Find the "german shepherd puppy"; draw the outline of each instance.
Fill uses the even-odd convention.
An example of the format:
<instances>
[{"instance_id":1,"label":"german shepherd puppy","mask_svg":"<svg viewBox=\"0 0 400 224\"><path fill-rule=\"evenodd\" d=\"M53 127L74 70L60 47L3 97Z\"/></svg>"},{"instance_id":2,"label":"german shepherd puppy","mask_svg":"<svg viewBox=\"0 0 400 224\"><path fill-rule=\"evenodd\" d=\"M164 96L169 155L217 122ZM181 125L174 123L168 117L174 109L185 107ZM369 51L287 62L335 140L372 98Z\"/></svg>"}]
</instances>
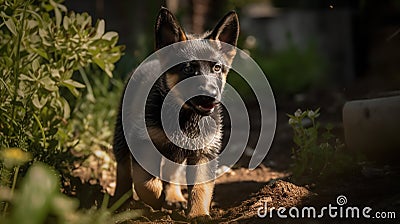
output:
<instances>
[{"instance_id":1,"label":"german shepherd puppy","mask_svg":"<svg viewBox=\"0 0 400 224\"><path fill-rule=\"evenodd\" d=\"M170 160L180 164L197 165L213 160L217 157L221 147L222 127L221 106L219 102L229 69L236 52L234 47L228 51L208 46L209 49L213 49L213 54L225 59L221 62L197 60L190 61L176 65L161 75L153 86L146 100L145 113L146 127L151 140L161 154ZM137 194L142 201L156 209L176 207L186 207L186 202L179 185L164 182L148 173L145 169L141 167L132 155L125 138L122 123L122 110L121 108L116 123L113 149L117 162L117 183L115 197L117 199L132 188L132 183ZM196 137L200 131L198 123L204 116L210 116L215 120L217 127L217 132L210 143L197 150L190 150L178 147L167 138L161 123L161 108L166 95L176 84L185 79L194 76L203 77L196 85L203 91L204 95L196 96L184 102L179 115L179 122L182 132L189 137ZM155 30L156 50L177 42L197 39L212 40L218 43L222 41L236 47L239 32L239 21L236 13L232 11L224 16L212 31L199 35L185 33L172 13L167 8L161 8L156 21ZM187 216L191 219L210 219L210 207L214 185L214 181L206 182L188 186L189 201L187 207ZM144 65L146 72L159 72L163 57L158 60ZM190 50L194 52L203 50L200 45ZM146 78L134 77L135 82L142 82ZM175 52L180 55L190 55L190 52ZM209 78L209 76L217 77L219 82ZM177 93L176 98L177 102L182 102ZM146 74L137 74L141 76L146 76ZM142 148L135 150L148 150Z\"/></svg>"}]
</instances>

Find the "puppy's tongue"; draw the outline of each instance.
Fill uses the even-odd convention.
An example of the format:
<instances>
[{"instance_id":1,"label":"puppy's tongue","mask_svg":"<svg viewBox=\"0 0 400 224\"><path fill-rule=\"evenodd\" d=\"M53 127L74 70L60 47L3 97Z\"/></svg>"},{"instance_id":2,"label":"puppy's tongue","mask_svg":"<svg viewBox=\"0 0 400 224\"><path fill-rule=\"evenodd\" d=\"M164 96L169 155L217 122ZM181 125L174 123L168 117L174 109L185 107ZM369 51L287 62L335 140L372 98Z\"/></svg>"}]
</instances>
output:
<instances>
[{"instance_id":1,"label":"puppy's tongue","mask_svg":"<svg viewBox=\"0 0 400 224\"><path fill-rule=\"evenodd\" d=\"M204 104L200 105L200 107L206 110L210 110L214 108L215 106L215 104L213 103L207 103L209 104Z\"/></svg>"}]
</instances>

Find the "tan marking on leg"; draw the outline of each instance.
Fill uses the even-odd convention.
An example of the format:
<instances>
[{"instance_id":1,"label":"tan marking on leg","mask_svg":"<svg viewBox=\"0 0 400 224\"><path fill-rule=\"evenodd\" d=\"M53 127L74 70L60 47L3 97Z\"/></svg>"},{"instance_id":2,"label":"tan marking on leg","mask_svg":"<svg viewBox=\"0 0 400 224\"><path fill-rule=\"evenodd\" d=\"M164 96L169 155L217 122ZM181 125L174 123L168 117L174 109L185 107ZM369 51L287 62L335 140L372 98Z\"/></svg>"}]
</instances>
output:
<instances>
[{"instance_id":1,"label":"tan marking on leg","mask_svg":"<svg viewBox=\"0 0 400 224\"><path fill-rule=\"evenodd\" d=\"M165 200L169 202L185 202L186 200L182 194L181 187L180 185L170 183L166 183L168 184L165 184L165 190L164 188L165 196Z\"/></svg>"},{"instance_id":2,"label":"tan marking on leg","mask_svg":"<svg viewBox=\"0 0 400 224\"><path fill-rule=\"evenodd\" d=\"M134 185L134 188L137 194L142 201L151 206L155 209L160 209L162 205L163 199L161 196L163 192L163 186L162 181L158 178L151 175L146 171L139 165L133 162L132 167L132 177Z\"/></svg>"},{"instance_id":3,"label":"tan marking on leg","mask_svg":"<svg viewBox=\"0 0 400 224\"><path fill-rule=\"evenodd\" d=\"M204 216L209 216L209 212L211 204L212 198L215 182L214 180L208 182L196 184L194 185L188 186L189 196L189 204L187 214L188 214L188 218L192 218ZM209 172L209 170L204 170L210 168L207 166L200 166L200 164L203 164L209 161L206 159L200 159L194 163L198 165L198 169L195 174L199 179L203 175L207 175ZM189 165L191 163L188 161Z\"/></svg>"},{"instance_id":4,"label":"tan marking on leg","mask_svg":"<svg viewBox=\"0 0 400 224\"><path fill-rule=\"evenodd\" d=\"M189 201L188 218L193 218L201 216L209 216L209 212L211 204L212 197L214 186L214 181L204 183L200 184L198 184L189 187Z\"/></svg>"},{"instance_id":5,"label":"tan marking on leg","mask_svg":"<svg viewBox=\"0 0 400 224\"><path fill-rule=\"evenodd\" d=\"M184 178L184 167L180 167L172 166L163 162L167 159L163 159L161 163L162 164L161 169L162 176L169 179L168 180L171 182L164 182L164 187L165 199L166 203L164 205L165 208L170 209L177 209L186 208L187 206L187 201L182 194L181 187L182 181L182 175ZM184 158L175 158L180 160ZM181 162L185 162L183 161L177 161L178 163Z\"/></svg>"},{"instance_id":6,"label":"tan marking on leg","mask_svg":"<svg viewBox=\"0 0 400 224\"><path fill-rule=\"evenodd\" d=\"M155 198L159 199L162 193L162 191L163 187L162 182L159 178L153 177L153 178L145 183L144 186L147 189L155 196Z\"/></svg>"}]
</instances>

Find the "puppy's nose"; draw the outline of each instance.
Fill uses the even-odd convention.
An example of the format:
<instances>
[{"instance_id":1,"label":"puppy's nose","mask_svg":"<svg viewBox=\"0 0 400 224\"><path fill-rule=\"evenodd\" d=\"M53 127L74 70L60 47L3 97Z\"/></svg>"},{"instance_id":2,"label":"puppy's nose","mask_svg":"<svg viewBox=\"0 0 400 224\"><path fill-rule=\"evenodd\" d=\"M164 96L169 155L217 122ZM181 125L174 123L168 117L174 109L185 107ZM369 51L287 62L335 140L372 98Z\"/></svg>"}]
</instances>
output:
<instances>
[{"instance_id":1,"label":"puppy's nose","mask_svg":"<svg viewBox=\"0 0 400 224\"><path fill-rule=\"evenodd\" d=\"M204 95L210 97L214 99L218 99L219 98L219 94L217 89L215 88L208 88L201 86L199 88L201 95Z\"/></svg>"},{"instance_id":2,"label":"puppy's nose","mask_svg":"<svg viewBox=\"0 0 400 224\"><path fill-rule=\"evenodd\" d=\"M218 96L218 91L215 89L213 89L208 92L209 96L215 99L216 99L220 98Z\"/></svg>"}]
</instances>

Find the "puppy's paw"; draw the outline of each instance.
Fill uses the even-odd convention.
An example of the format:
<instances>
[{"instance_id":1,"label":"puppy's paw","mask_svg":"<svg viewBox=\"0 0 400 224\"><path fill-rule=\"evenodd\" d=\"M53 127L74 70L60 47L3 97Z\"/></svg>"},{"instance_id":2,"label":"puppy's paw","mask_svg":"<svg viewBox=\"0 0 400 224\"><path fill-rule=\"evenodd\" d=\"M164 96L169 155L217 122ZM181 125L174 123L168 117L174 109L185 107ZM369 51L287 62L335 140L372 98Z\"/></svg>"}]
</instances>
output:
<instances>
[{"instance_id":1,"label":"puppy's paw","mask_svg":"<svg viewBox=\"0 0 400 224\"><path fill-rule=\"evenodd\" d=\"M195 224L212 223L213 223L212 217L209 215L203 215L199 216L193 217L191 219L189 216L190 223Z\"/></svg>"},{"instance_id":2,"label":"puppy's paw","mask_svg":"<svg viewBox=\"0 0 400 224\"><path fill-rule=\"evenodd\" d=\"M187 201L185 200L181 201L165 201L163 205L164 208L166 209L173 210L177 209L182 210L187 209Z\"/></svg>"}]
</instances>

